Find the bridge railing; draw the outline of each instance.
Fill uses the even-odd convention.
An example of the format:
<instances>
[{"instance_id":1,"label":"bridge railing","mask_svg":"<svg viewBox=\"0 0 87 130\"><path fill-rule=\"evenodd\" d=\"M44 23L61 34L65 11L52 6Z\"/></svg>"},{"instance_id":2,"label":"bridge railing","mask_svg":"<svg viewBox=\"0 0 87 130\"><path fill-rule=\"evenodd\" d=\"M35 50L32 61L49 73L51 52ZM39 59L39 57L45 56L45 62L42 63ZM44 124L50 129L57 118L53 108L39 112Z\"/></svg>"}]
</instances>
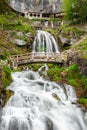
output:
<instances>
[{"instance_id":1,"label":"bridge railing","mask_svg":"<svg viewBox=\"0 0 87 130\"><path fill-rule=\"evenodd\" d=\"M46 57L46 59L50 58L55 57L58 55L59 55L59 53L55 53L51 52L53 53L49 52L32 52L30 55L32 59L45 59Z\"/></svg>"},{"instance_id":2,"label":"bridge railing","mask_svg":"<svg viewBox=\"0 0 87 130\"><path fill-rule=\"evenodd\" d=\"M42 59L48 58L52 57L50 58L55 57L59 55L59 53L55 53L45 52L32 52L30 53L23 54L15 55L11 56L10 59L11 60L13 60L17 61L25 59L39 59L44 58Z\"/></svg>"},{"instance_id":3,"label":"bridge railing","mask_svg":"<svg viewBox=\"0 0 87 130\"><path fill-rule=\"evenodd\" d=\"M53 53L47 52L33 52L29 53L16 55L10 57L10 62L11 66L14 66L12 67L24 64L32 63L37 62L47 62L58 63L62 63L64 60L65 59L67 58L66 55L59 53L55 53L51 52Z\"/></svg>"}]
</instances>

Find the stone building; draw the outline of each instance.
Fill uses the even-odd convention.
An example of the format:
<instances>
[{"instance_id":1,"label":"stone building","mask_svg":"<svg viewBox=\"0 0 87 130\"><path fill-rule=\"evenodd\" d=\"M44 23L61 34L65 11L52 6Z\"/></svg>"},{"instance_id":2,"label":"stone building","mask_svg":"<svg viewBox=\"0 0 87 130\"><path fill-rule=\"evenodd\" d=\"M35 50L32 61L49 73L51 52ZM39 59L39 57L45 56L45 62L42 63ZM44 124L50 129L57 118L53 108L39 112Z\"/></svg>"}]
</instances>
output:
<instances>
[{"instance_id":1,"label":"stone building","mask_svg":"<svg viewBox=\"0 0 87 130\"><path fill-rule=\"evenodd\" d=\"M42 18L46 18L46 17L48 18L52 16L53 14L54 18L56 16L60 17L62 15L58 14L61 12L61 8L62 0L10 0L10 2L9 2L11 7L18 12L19 12L23 13L26 18L31 18L29 19L34 18L39 18L37 17ZM56 15L57 14L59 15Z\"/></svg>"}]
</instances>

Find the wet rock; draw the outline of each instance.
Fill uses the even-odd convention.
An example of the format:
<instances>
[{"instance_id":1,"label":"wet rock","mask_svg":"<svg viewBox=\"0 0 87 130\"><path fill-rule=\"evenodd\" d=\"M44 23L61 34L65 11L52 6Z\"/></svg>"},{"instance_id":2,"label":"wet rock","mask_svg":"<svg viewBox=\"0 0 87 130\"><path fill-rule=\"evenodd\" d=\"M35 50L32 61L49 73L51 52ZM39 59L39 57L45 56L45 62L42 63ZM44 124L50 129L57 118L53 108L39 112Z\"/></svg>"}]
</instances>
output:
<instances>
[{"instance_id":1,"label":"wet rock","mask_svg":"<svg viewBox=\"0 0 87 130\"><path fill-rule=\"evenodd\" d=\"M10 120L9 125L9 130L18 130L18 122L16 118L14 117L13 116Z\"/></svg>"},{"instance_id":2,"label":"wet rock","mask_svg":"<svg viewBox=\"0 0 87 130\"><path fill-rule=\"evenodd\" d=\"M85 76L87 76L87 59L79 58L78 57L78 61L79 69L80 73L84 75Z\"/></svg>"},{"instance_id":3,"label":"wet rock","mask_svg":"<svg viewBox=\"0 0 87 130\"><path fill-rule=\"evenodd\" d=\"M0 106L1 108L4 107L9 98L12 96L14 92L10 90L2 90L0 96Z\"/></svg>"},{"instance_id":4,"label":"wet rock","mask_svg":"<svg viewBox=\"0 0 87 130\"><path fill-rule=\"evenodd\" d=\"M39 21L35 21L33 22L34 26L41 26L41 22Z\"/></svg>"},{"instance_id":5,"label":"wet rock","mask_svg":"<svg viewBox=\"0 0 87 130\"><path fill-rule=\"evenodd\" d=\"M87 59L83 58L83 53L79 51L79 52L74 49L71 49L67 51L68 56L66 65L68 66L73 64L77 64L80 72L82 75L87 76Z\"/></svg>"},{"instance_id":6,"label":"wet rock","mask_svg":"<svg viewBox=\"0 0 87 130\"><path fill-rule=\"evenodd\" d=\"M2 108L5 104L6 94L4 90L2 90L0 96L0 105Z\"/></svg>"},{"instance_id":7,"label":"wet rock","mask_svg":"<svg viewBox=\"0 0 87 130\"><path fill-rule=\"evenodd\" d=\"M31 36L31 33L29 32L24 35L28 37Z\"/></svg>"},{"instance_id":8,"label":"wet rock","mask_svg":"<svg viewBox=\"0 0 87 130\"><path fill-rule=\"evenodd\" d=\"M57 94L53 93L52 92L52 96L58 100L60 100L60 99Z\"/></svg>"},{"instance_id":9,"label":"wet rock","mask_svg":"<svg viewBox=\"0 0 87 130\"><path fill-rule=\"evenodd\" d=\"M21 32L16 32L17 36L22 37L23 37L23 33Z\"/></svg>"},{"instance_id":10,"label":"wet rock","mask_svg":"<svg viewBox=\"0 0 87 130\"><path fill-rule=\"evenodd\" d=\"M0 122L1 124L1 120L2 112L2 107L0 107Z\"/></svg>"},{"instance_id":11,"label":"wet rock","mask_svg":"<svg viewBox=\"0 0 87 130\"><path fill-rule=\"evenodd\" d=\"M67 38L61 35L59 35L59 39L62 44L63 47L68 46L70 46L70 39Z\"/></svg>"},{"instance_id":12,"label":"wet rock","mask_svg":"<svg viewBox=\"0 0 87 130\"><path fill-rule=\"evenodd\" d=\"M53 122L51 120L51 118L50 120L47 116L45 120L46 122L46 124L47 130L53 130Z\"/></svg>"},{"instance_id":13,"label":"wet rock","mask_svg":"<svg viewBox=\"0 0 87 130\"><path fill-rule=\"evenodd\" d=\"M67 72L66 71L62 71L60 74L62 78L65 78L67 76Z\"/></svg>"},{"instance_id":14,"label":"wet rock","mask_svg":"<svg viewBox=\"0 0 87 130\"><path fill-rule=\"evenodd\" d=\"M19 46L23 46L27 44L24 40L16 39L15 38L14 43Z\"/></svg>"},{"instance_id":15,"label":"wet rock","mask_svg":"<svg viewBox=\"0 0 87 130\"><path fill-rule=\"evenodd\" d=\"M76 41L77 43L77 39L71 38L70 41L70 45L73 45Z\"/></svg>"}]
</instances>

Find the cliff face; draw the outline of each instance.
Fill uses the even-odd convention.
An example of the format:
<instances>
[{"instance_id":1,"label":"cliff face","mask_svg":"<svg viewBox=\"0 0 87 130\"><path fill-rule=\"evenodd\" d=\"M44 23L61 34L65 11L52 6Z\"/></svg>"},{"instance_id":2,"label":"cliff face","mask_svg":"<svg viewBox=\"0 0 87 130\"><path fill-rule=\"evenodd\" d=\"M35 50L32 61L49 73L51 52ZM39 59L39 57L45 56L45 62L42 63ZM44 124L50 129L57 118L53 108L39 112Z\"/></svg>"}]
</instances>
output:
<instances>
[{"instance_id":1,"label":"cliff face","mask_svg":"<svg viewBox=\"0 0 87 130\"><path fill-rule=\"evenodd\" d=\"M55 13L61 11L61 6L62 0L10 0L10 4L12 8L16 9L17 11L24 12L26 10L28 10L32 12L42 12L40 11L45 12L51 12Z\"/></svg>"}]
</instances>

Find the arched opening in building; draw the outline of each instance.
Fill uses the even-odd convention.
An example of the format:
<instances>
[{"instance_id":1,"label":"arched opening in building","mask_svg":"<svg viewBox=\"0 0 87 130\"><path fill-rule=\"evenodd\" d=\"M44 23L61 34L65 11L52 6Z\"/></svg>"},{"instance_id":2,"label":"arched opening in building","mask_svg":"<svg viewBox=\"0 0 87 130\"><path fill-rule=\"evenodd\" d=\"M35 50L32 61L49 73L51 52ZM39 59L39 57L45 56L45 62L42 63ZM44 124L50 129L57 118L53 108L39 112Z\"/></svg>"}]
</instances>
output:
<instances>
[{"instance_id":1,"label":"arched opening in building","mask_svg":"<svg viewBox=\"0 0 87 130\"><path fill-rule=\"evenodd\" d=\"M32 14L30 14L30 17L32 17Z\"/></svg>"}]
</instances>

